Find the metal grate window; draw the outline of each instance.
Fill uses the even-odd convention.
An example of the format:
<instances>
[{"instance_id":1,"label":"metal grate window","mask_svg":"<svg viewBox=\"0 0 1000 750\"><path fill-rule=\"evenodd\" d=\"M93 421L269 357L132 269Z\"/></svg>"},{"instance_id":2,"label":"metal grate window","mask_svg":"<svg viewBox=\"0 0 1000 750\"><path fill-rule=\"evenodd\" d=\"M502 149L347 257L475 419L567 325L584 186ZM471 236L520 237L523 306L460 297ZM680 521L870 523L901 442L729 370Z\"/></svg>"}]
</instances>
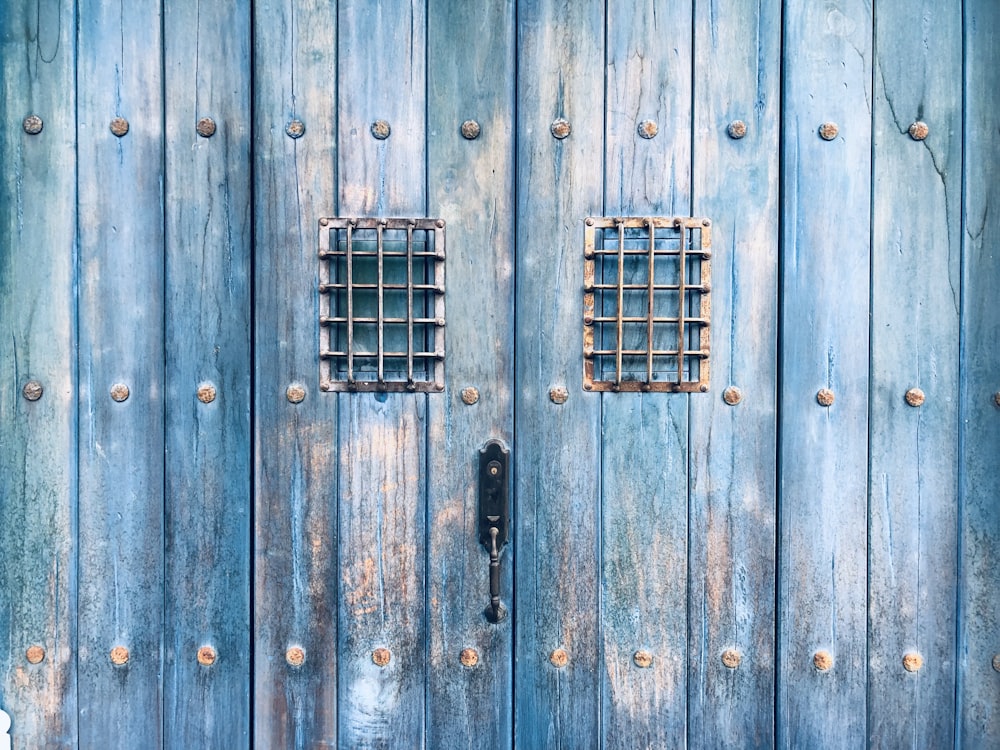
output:
<instances>
[{"instance_id":1,"label":"metal grate window","mask_svg":"<svg viewBox=\"0 0 1000 750\"><path fill-rule=\"evenodd\" d=\"M328 218L320 219L320 269L321 389L328 391L430 392L444 390L444 270L445 250L444 221L431 219L368 219Z\"/></svg>"},{"instance_id":2,"label":"metal grate window","mask_svg":"<svg viewBox=\"0 0 1000 750\"><path fill-rule=\"evenodd\" d=\"M710 274L711 234L710 220L690 218L594 218L585 221L584 280L584 389L596 391L661 391L706 392L709 386Z\"/></svg>"}]
</instances>

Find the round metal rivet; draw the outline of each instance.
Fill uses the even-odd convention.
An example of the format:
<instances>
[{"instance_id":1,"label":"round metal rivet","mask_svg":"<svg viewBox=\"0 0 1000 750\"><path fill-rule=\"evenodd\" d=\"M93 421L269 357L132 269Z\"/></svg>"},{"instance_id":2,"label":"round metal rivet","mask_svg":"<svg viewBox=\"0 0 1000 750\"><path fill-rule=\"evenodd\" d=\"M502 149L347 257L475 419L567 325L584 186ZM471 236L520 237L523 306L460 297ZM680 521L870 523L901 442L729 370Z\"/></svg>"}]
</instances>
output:
<instances>
[{"instance_id":1,"label":"round metal rivet","mask_svg":"<svg viewBox=\"0 0 1000 750\"><path fill-rule=\"evenodd\" d=\"M201 137L208 138L214 135L217 129L215 121L212 118L206 117L201 119L197 122L196 131Z\"/></svg>"},{"instance_id":2,"label":"round metal rivet","mask_svg":"<svg viewBox=\"0 0 1000 750\"><path fill-rule=\"evenodd\" d=\"M305 125L301 120L295 119L291 119L286 126L285 132L290 138L297 139L303 136L305 132Z\"/></svg>"},{"instance_id":3,"label":"round metal rivet","mask_svg":"<svg viewBox=\"0 0 1000 750\"><path fill-rule=\"evenodd\" d=\"M735 649L730 648L724 651L721 656L721 660L724 666L730 669L737 669L740 665L742 658L741 654Z\"/></svg>"},{"instance_id":4,"label":"round metal rivet","mask_svg":"<svg viewBox=\"0 0 1000 750\"><path fill-rule=\"evenodd\" d=\"M207 404L213 402L217 396L217 392L215 386L209 383L204 383L199 386L197 390L197 397L200 402Z\"/></svg>"},{"instance_id":5,"label":"round metal rivet","mask_svg":"<svg viewBox=\"0 0 1000 750\"><path fill-rule=\"evenodd\" d=\"M303 385L297 384L290 384L286 390L286 397L289 402L295 404L301 403L304 399L306 395L306 391Z\"/></svg>"},{"instance_id":6,"label":"round metal rivet","mask_svg":"<svg viewBox=\"0 0 1000 750\"><path fill-rule=\"evenodd\" d=\"M445 222L443 219L439 219L435 221L435 226L438 228L444 228L445 226Z\"/></svg>"},{"instance_id":7,"label":"round metal rivet","mask_svg":"<svg viewBox=\"0 0 1000 750\"><path fill-rule=\"evenodd\" d=\"M117 402L123 402L129 398L130 392L128 386L122 383L114 383L110 389L110 395L113 400Z\"/></svg>"},{"instance_id":8,"label":"round metal rivet","mask_svg":"<svg viewBox=\"0 0 1000 750\"><path fill-rule=\"evenodd\" d=\"M699 391L703 393L707 393L709 390L709 386L706 384L701 384L699 387Z\"/></svg>"},{"instance_id":9,"label":"round metal rivet","mask_svg":"<svg viewBox=\"0 0 1000 750\"><path fill-rule=\"evenodd\" d=\"M993 656L992 661L992 666L995 671L1000 672L1000 653L998 653Z\"/></svg>"},{"instance_id":10,"label":"round metal rivet","mask_svg":"<svg viewBox=\"0 0 1000 750\"><path fill-rule=\"evenodd\" d=\"M595 224L595 220L593 218L589 217L585 219L585 224L588 226L592 226Z\"/></svg>"},{"instance_id":11,"label":"round metal rivet","mask_svg":"<svg viewBox=\"0 0 1000 750\"><path fill-rule=\"evenodd\" d=\"M567 401L569 396L568 389L561 386L550 388L549 395L550 400L555 404L559 405L563 404Z\"/></svg>"},{"instance_id":12,"label":"round metal rivet","mask_svg":"<svg viewBox=\"0 0 1000 750\"><path fill-rule=\"evenodd\" d=\"M639 136L645 139L652 139L658 134L658 126L656 122L652 120L643 120L638 125L637 129Z\"/></svg>"},{"instance_id":13,"label":"round metal rivet","mask_svg":"<svg viewBox=\"0 0 1000 750\"><path fill-rule=\"evenodd\" d=\"M22 125L24 132L30 135L37 135L43 130L43 121L36 115L30 115L24 118Z\"/></svg>"},{"instance_id":14,"label":"round metal rivet","mask_svg":"<svg viewBox=\"0 0 1000 750\"><path fill-rule=\"evenodd\" d=\"M472 648L465 648L460 654L459 660L462 665L469 668L475 667L479 661L479 656L477 651Z\"/></svg>"},{"instance_id":15,"label":"round metal rivet","mask_svg":"<svg viewBox=\"0 0 1000 750\"><path fill-rule=\"evenodd\" d=\"M130 657L129 650L123 646L116 646L110 650L110 659L113 665L118 666L123 666L128 662Z\"/></svg>"},{"instance_id":16,"label":"round metal rivet","mask_svg":"<svg viewBox=\"0 0 1000 750\"><path fill-rule=\"evenodd\" d=\"M563 648L557 648L550 653L549 660L552 665L558 668L564 667L568 664L569 658L568 654Z\"/></svg>"},{"instance_id":17,"label":"round metal rivet","mask_svg":"<svg viewBox=\"0 0 1000 750\"><path fill-rule=\"evenodd\" d=\"M110 123L110 129L113 134L118 137L122 137L128 133L130 128L129 123L124 117L114 117Z\"/></svg>"},{"instance_id":18,"label":"round metal rivet","mask_svg":"<svg viewBox=\"0 0 1000 750\"><path fill-rule=\"evenodd\" d=\"M835 396L832 390L828 388L822 388L817 392L816 399L821 406L828 407L834 404Z\"/></svg>"},{"instance_id":19,"label":"round metal rivet","mask_svg":"<svg viewBox=\"0 0 1000 750\"><path fill-rule=\"evenodd\" d=\"M204 666L211 666L216 661L217 655L215 649L211 646L206 645L199 648L197 654L197 659L198 663Z\"/></svg>"},{"instance_id":20,"label":"round metal rivet","mask_svg":"<svg viewBox=\"0 0 1000 750\"><path fill-rule=\"evenodd\" d=\"M919 121L915 121L909 126L908 131L911 138L916 141L925 140L929 133L929 127L925 122Z\"/></svg>"},{"instance_id":21,"label":"round metal rivet","mask_svg":"<svg viewBox=\"0 0 1000 750\"><path fill-rule=\"evenodd\" d=\"M378 119L373 122L370 129L373 137L379 140L384 140L388 138L392 132L389 124L386 120Z\"/></svg>"},{"instance_id":22,"label":"round metal rivet","mask_svg":"<svg viewBox=\"0 0 1000 750\"><path fill-rule=\"evenodd\" d=\"M740 139L744 138L747 132L747 126L745 122L741 120L735 120L730 123L727 129L728 136L733 139Z\"/></svg>"},{"instance_id":23,"label":"round metal rivet","mask_svg":"<svg viewBox=\"0 0 1000 750\"><path fill-rule=\"evenodd\" d=\"M461 135L468 140L473 140L479 137L481 133L481 128L478 122L474 120L465 120L461 126Z\"/></svg>"},{"instance_id":24,"label":"round metal rivet","mask_svg":"<svg viewBox=\"0 0 1000 750\"><path fill-rule=\"evenodd\" d=\"M45 657L45 651L43 647L36 645L32 645L26 651L26 659L31 664L36 665L42 662Z\"/></svg>"},{"instance_id":25,"label":"round metal rivet","mask_svg":"<svg viewBox=\"0 0 1000 750\"><path fill-rule=\"evenodd\" d=\"M902 663L905 670L912 673L920 670L923 665L923 658L919 653L913 652L908 652L903 656Z\"/></svg>"},{"instance_id":26,"label":"round metal rivet","mask_svg":"<svg viewBox=\"0 0 1000 750\"><path fill-rule=\"evenodd\" d=\"M300 647L294 646L287 649L285 657L288 664L293 667L299 667L304 663L305 655L304 650Z\"/></svg>"},{"instance_id":27,"label":"round metal rivet","mask_svg":"<svg viewBox=\"0 0 1000 750\"><path fill-rule=\"evenodd\" d=\"M551 134L557 139L562 140L569 136L571 132L571 125L565 118L558 118L551 124L550 128Z\"/></svg>"},{"instance_id":28,"label":"round metal rivet","mask_svg":"<svg viewBox=\"0 0 1000 750\"><path fill-rule=\"evenodd\" d=\"M22 387L22 394L25 399L29 401L36 401L40 399L44 390L40 382L36 380L30 380Z\"/></svg>"},{"instance_id":29,"label":"round metal rivet","mask_svg":"<svg viewBox=\"0 0 1000 750\"><path fill-rule=\"evenodd\" d=\"M827 141L830 141L836 138L839 133L839 128L836 123L830 122L824 122L819 128L818 132L821 138Z\"/></svg>"},{"instance_id":30,"label":"round metal rivet","mask_svg":"<svg viewBox=\"0 0 1000 750\"><path fill-rule=\"evenodd\" d=\"M463 388L461 392L461 397L463 402L468 405L473 405L479 401L480 395L477 388L471 386Z\"/></svg>"},{"instance_id":31,"label":"round metal rivet","mask_svg":"<svg viewBox=\"0 0 1000 750\"><path fill-rule=\"evenodd\" d=\"M822 650L815 652L813 659L814 668L822 672L828 671L833 667L834 661L833 657L829 652Z\"/></svg>"},{"instance_id":32,"label":"round metal rivet","mask_svg":"<svg viewBox=\"0 0 1000 750\"><path fill-rule=\"evenodd\" d=\"M737 386L728 386L723 393L723 400L730 405L735 405L740 403L742 399L742 392Z\"/></svg>"},{"instance_id":33,"label":"round metal rivet","mask_svg":"<svg viewBox=\"0 0 1000 750\"><path fill-rule=\"evenodd\" d=\"M920 407L925 401L925 394L920 388L911 388L906 392L905 397L906 403L912 407Z\"/></svg>"},{"instance_id":34,"label":"round metal rivet","mask_svg":"<svg viewBox=\"0 0 1000 750\"><path fill-rule=\"evenodd\" d=\"M710 227L711 225L711 220L709 219L703 219L701 224L705 227ZM707 287L705 291L708 291Z\"/></svg>"},{"instance_id":35,"label":"round metal rivet","mask_svg":"<svg viewBox=\"0 0 1000 750\"><path fill-rule=\"evenodd\" d=\"M653 660L653 655L647 650L639 649L633 655L633 662L637 667L645 669L651 667Z\"/></svg>"},{"instance_id":36,"label":"round metal rivet","mask_svg":"<svg viewBox=\"0 0 1000 750\"><path fill-rule=\"evenodd\" d=\"M391 659L391 652L386 648L380 647L373 650L371 657L374 664L380 667L384 667L388 665Z\"/></svg>"}]
</instances>

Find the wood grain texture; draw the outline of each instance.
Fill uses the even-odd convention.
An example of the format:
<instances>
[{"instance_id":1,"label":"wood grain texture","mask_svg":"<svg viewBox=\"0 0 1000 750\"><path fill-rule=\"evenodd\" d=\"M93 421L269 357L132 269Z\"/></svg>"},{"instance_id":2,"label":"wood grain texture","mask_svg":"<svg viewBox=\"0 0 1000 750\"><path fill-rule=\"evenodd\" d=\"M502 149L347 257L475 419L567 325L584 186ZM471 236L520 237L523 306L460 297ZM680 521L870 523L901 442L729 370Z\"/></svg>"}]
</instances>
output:
<instances>
[{"instance_id":1,"label":"wood grain texture","mask_svg":"<svg viewBox=\"0 0 1000 750\"><path fill-rule=\"evenodd\" d=\"M600 601L600 396L582 392L582 305L584 217L601 214L603 189L604 12L600 4L568 4L548 0L518 4L517 219L516 406L517 469L514 495L516 499L515 648L515 746L556 748L591 747L600 734L601 639L598 616ZM573 132L563 141L550 134L551 123L557 118L568 119ZM567 387L569 399L560 406L547 396L553 386ZM556 648L567 651L569 662L560 669L548 660Z\"/></svg>"},{"instance_id":2,"label":"wood grain texture","mask_svg":"<svg viewBox=\"0 0 1000 750\"><path fill-rule=\"evenodd\" d=\"M74 270L76 261L75 4L23 1L0 3L0 75L4 94L0 99L0 306L0 644L0 706L12 716L11 736L14 748L76 748L75 557L76 399ZM43 386L42 398L30 402L21 393L32 379ZM21 126L28 115L41 117L43 130L31 136ZM25 658L28 647L43 647L45 660L33 665Z\"/></svg>"},{"instance_id":3,"label":"wood grain texture","mask_svg":"<svg viewBox=\"0 0 1000 750\"><path fill-rule=\"evenodd\" d=\"M163 338L163 149L162 50L160 4L146 1L115 5L89 0L78 4L79 270L79 382L80 402L79 449L79 745L113 748L158 747L162 741L163 514ZM114 117L128 119L129 133L118 138L109 127ZM128 663L113 666L109 654L114 647L128 648ZM115 402L109 393L116 383L129 389L128 399Z\"/></svg>"},{"instance_id":4,"label":"wood grain texture","mask_svg":"<svg viewBox=\"0 0 1000 750\"><path fill-rule=\"evenodd\" d=\"M236 747L249 742L250 455L250 233L250 10L239 3L207 3L191 0L165 4L166 168L166 331L165 602L164 746L169 747ZM217 128L211 137L200 136L195 125L210 116ZM198 663L198 651L207 645L215 651L213 664ZM215 400L197 394L204 387L214 388Z\"/></svg>"},{"instance_id":5,"label":"wood grain texture","mask_svg":"<svg viewBox=\"0 0 1000 750\"><path fill-rule=\"evenodd\" d=\"M326 2L294 0L278 4L254 4L255 389L255 453L254 744L270 748L337 747L337 494L338 470L336 400L319 392L318 220L335 210L336 123L331 115L336 103L336 9ZM286 399L286 388L294 383L305 389L305 400L295 404ZM285 133L292 119L304 123L305 133L296 140ZM292 647L305 651L301 666L291 666L285 658Z\"/></svg>"},{"instance_id":6,"label":"wood grain texture","mask_svg":"<svg viewBox=\"0 0 1000 750\"><path fill-rule=\"evenodd\" d=\"M689 746L696 747L766 748L774 745L776 505L776 400L778 247L780 2L727 1L696 4L694 50L693 215L711 218L713 231L711 390L706 396L691 396L691 472L689 574ZM741 390L742 401L729 406L721 396L730 385ZM746 123L746 135L735 140L727 132L734 120ZM741 660L735 669L724 664L721 656L732 648Z\"/></svg>"},{"instance_id":7,"label":"wood grain texture","mask_svg":"<svg viewBox=\"0 0 1000 750\"><path fill-rule=\"evenodd\" d=\"M488 552L478 543L478 449L490 438L500 438L513 448L513 353L514 175L514 0L497 0L483 5L434 0L428 4L428 212L447 221L447 393L429 399L428 486L428 622L429 632L427 748L510 748L512 740L512 637L514 620L510 617L494 626L482 614L489 600ZM511 608L516 539L501 558L501 598ZM478 122L482 132L474 141L463 138L460 125L471 118ZM458 658L465 648L475 648L480 660L475 667L462 666ZM465 387L477 387L479 402L468 406L461 397Z\"/></svg>"},{"instance_id":8,"label":"wood grain texture","mask_svg":"<svg viewBox=\"0 0 1000 750\"><path fill-rule=\"evenodd\" d=\"M870 746L941 748L953 743L955 710L955 591L957 556L957 489L958 351L961 239L961 17L958 7L929 0L925 2L881 2L877 4L873 149L872 300L871 347L868 702ZM916 121L926 121L930 133L924 141L913 140L907 130ZM927 399L921 407L908 406L905 395L909 388L921 388ZM905 654L919 654L924 665L910 673L902 664Z\"/></svg>"},{"instance_id":9,"label":"wood grain texture","mask_svg":"<svg viewBox=\"0 0 1000 750\"><path fill-rule=\"evenodd\" d=\"M782 179L784 184L780 449L778 746L784 747L855 748L866 738L866 638L868 378L871 154L872 8L866 0L839 0L822 6L786 5L784 14ZM814 653L824 651L834 659L832 668L822 672L814 666ZM831 388L836 400L830 408L819 405L815 396L821 388ZM836 123L840 135L826 141L817 133L823 123Z\"/></svg>"},{"instance_id":10,"label":"wood grain texture","mask_svg":"<svg viewBox=\"0 0 1000 750\"><path fill-rule=\"evenodd\" d=\"M606 393L601 395L601 478L599 536L601 547L601 731L603 748L677 747L684 743L686 722L687 627L686 604L688 513L688 396L668 393ZM611 0L606 9L604 173L604 216L665 216L690 214L691 202L692 51L692 1L662 0L650 4ZM641 138L637 128L644 119L656 122L659 133L652 139ZM653 655L651 664L643 669L633 662L634 654L641 649ZM600 172L579 165L574 176L581 181ZM641 308L629 314L643 314L647 299L635 300ZM582 252L578 242L574 264L580 266ZM567 301L578 304L567 287ZM567 316L565 328L576 333Z\"/></svg>"},{"instance_id":11,"label":"wood grain texture","mask_svg":"<svg viewBox=\"0 0 1000 750\"><path fill-rule=\"evenodd\" d=\"M996 600L1000 585L1000 479L995 465L1000 446L1000 402L995 394L1000 392L1000 319L995 298L1000 285L1000 255L996 252L1000 236L1000 199L996 190L1000 148L997 131L1000 108L996 95L1000 82L1000 6L987 0L971 0L965 4L964 21L965 62L964 85L966 115L964 125L965 179L964 183L962 345L960 532L960 549L958 739L962 748L984 748L1000 746L1000 613Z\"/></svg>"},{"instance_id":12,"label":"wood grain texture","mask_svg":"<svg viewBox=\"0 0 1000 750\"><path fill-rule=\"evenodd\" d=\"M426 597L427 431L442 428L428 423L428 398L445 399L443 394L340 394L339 449L342 462L338 496L340 534L339 571L340 576L338 706L340 742L347 747L421 747L425 739L427 654ZM342 2L338 10L338 177L339 213L344 216L426 216L426 9L423 4L396 0L375 5L359 0ZM370 126L377 120L387 120L392 132L387 140L374 139ZM392 660L383 668L372 662L375 648L388 648Z\"/></svg>"}]
</instances>

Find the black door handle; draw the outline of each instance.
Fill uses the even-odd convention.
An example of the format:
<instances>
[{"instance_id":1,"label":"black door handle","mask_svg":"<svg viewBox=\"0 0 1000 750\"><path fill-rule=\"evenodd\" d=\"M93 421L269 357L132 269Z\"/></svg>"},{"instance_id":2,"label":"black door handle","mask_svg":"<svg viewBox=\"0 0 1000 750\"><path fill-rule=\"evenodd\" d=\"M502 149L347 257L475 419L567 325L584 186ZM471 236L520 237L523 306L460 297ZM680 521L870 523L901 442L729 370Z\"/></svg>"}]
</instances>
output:
<instances>
[{"instance_id":1,"label":"black door handle","mask_svg":"<svg viewBox=\"0 0 1000 750\"><path fill-rule=\"evenodd\" d=\"M490 603L484 613L489 622L498 623L506 617L507 609L500 601L500 553L509 540L509 452L503 442L494 439L487 442L479 452L479 540L489 554Z\"/></svg>"}]
</instances>

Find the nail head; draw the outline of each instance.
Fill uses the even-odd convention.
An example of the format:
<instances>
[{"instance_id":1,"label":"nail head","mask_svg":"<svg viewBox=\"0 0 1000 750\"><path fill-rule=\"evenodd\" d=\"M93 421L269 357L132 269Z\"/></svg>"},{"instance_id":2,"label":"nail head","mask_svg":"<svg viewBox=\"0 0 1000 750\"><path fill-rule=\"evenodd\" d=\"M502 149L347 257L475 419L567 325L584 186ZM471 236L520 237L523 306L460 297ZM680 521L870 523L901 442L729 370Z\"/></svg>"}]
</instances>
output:
<instances>
[{"instance_id":1,"label":"nail head","mask_svg":"<svg viewBox=\"0 0 1000 750\"><path fill-rule=\"evenodd\" d=\"M388 648L380 647L373 650L371 657L374 664L381 668L383 668L388 665L391 659L391 653Z\"/></svg>"},{"instance_id":2,"label":"nail head","mask_svg":"<svg viewBox=\"0 0 1000 750\"><path fill-rule=\"evenodd\" d=\"M816 670L823 672L828 671L833 667L834 661L833 656L828 652L824 650L820 650L815 653L813 659L813 663Z\"/></svg>"},{"instance_id":3,"label":"nail head","mask_svg":"<svg viewBox=\"0 0 1000 750\"><path fill-rule=\"evenodd\" d=\"M475 648L466 648L461 651L459 659L462 665L469 668L475 667L479 661L479 655Z\"/></svg>"},{"instance_id":4,"label":"nail head","mask_svg":"<svg viewBox=\"0 0 1000 750\"><path fill-rule=\"evenodd\" d=\"M32 645L26 651L26 659L31 664L36 665L42 662L45 657L45 651L43 647L36 645Z\"/></svg>"},{"instance_id":5,"label":"nail head","mask_svg":"<svg viewBox=\"0 0 1000 750\"><path fill-rule=\"evenodd\" d=\"M196 130L199 135L204 138L208 138L214 135L217 129L215 121L209 117L203 117L197 123Z\"/></svg>"},{"instance_id":6,"label":"nail head","mask_svg":"<svg viewBox=\"0 0 1000 750\"><path fill-rule=\"evenodd\" d=\"M549 660L552 665L558 668L563 668L568 664L569 658L568 653L563 648L557 648L550 653Z\"/></svg>"},{"instance_id":7,"label":"nail head","mask_svg":"<svg viewBox=\"0 0 1000 750\"><path fill-rule=\"evenodd\" d=\"M910 388L905 395L905 399L908 405L912 407L920 407L925 401L925 394L920 388Z\"/></svg>"},{"instance_id":8,"label":"nail head","mask_svg":"<svg viewBox=\"0 0 1000 750\"><path fill-rule=\"evenodd\" d=\"M549 394L550 400L555 404L559 405L563 404L568 400L569 394L568 389L562 386L557 386L550 389Z\"/></svg>"},{"instance_id":9,"label":"nail head","mask_svg":"<svg viewBox=\"0 0 1000 750\"><path fill-rule=\"evenodd\" d=\"M110 389L110 395L113 400L117 402L123 402L129 398L130 392L128 386L123 383L114 383Z\"/></svg>"},{"instance_id":10,"label":"nail head","mask_svg":"<svg viewBox=\"0 0 1000 750\"><path fill-rule=\"evenodd\" d=\"M40 399L44 391L44 389L40 382L36 380L28 380L22 388L22 394L25 399L29 401L36 401Z\"/></svg>"},{"instance_id":11,"label":"nail head","mask_svg":"<svg viewBox=\"0 0 1000 750\"><path fill-rule=\"evenodd\" d=\"M286 126L285 132L290 138L297 139L303 136L305 132L305 125L300 119L291 119Z\"/></svg>"},{"instance_id":12,"label":"nail head","mask_svg":"<svg viewBox=\"0 0 1000 750\"><path fill-rule=\"evenodd\" d=\"M647 119L640 122L637 129L639 136L645 139L653 139L658 133L658 126L655 121Z\"/></svg>"},{"instance_id":13,"label":"nail head","mask_svg":"<svg viewBox=\"0 0 1000 750\"><path fill-rule=\"evenodd\" d=\"M475 404L479 401L480 395L477 388L470 386L462 389L461 394L462 401L467 405L471 405Z\"/></svg>"},{"instance_id":14,"label":"nail head","mask_svg":"<svg viewBox=\"0 0 1000 750\"><path fill-rule=\"evenodd\" d=\"M39 116L35 115L30 115L24 118L22 125L24 132L30 135L37 135L43 130L43 122Z\"/></svg>"},{"instance_id":15,"label":"nail head","mask_svg":"<svg viewBox=\"0 0 1000 750\"><path fill-rule=\"evenodd\" d=\"M298 646L292 646L286 650L286 662L293 667L300 667L304 663L305 655L304 650Z\"/></svg>"},{"instance_id":16,"label":"nail head","mask_svg":"<svg viewBox=\"0 0 1000 750\"><path fill-rule=\"evenodd\" d=\"M306 396L306 389L302 385L293 383L286 388L286 397L289 402L295 404L301 403Z\"/></svg>"},{"instance_id":17,"label":"nail head","mask_svg":"<svg viewBox=\"0 0 1000 750\"><path fill-rule=\"evenodd\" d=\"M110 131L116 136L120 138L127 134L130 128L129 122L124 117L114 117L110 123Z\"/></svg>"},{"instance_id":18,"label":"nail head","mask_svg":"<svg viewBox=\"0 0 1000 750\"><path fill-rule=\"evenodd\" d=\"M830 141L836 138L839 133L839 128L837 124L832 122L825 122L820 126L818 131L820 136L823 140Z\"/></svg>"},{"instance_id":19,"label":"nail head","mask_svg":"<svg viewBox=\"0 0 1000 750\"><path fill-rule=\"evenodd\" d=\"M110 650L110 659L113 665L118 666L123 666L128 662L130 657L129 650L123 646L116 646Z\"/></svg>"},{"instance_id":20,"label":"nail head","mask_svg":"<svg viewBox=\"0 0 1000 750\"><path fill-rule=\"evenodd\" d=\"M728 135L733 139L742 139L747 134L747 126L745 122L741 120L735 120L730 123L727 129Z\"/></svg>"},{"instance_id":21,"label":"nail head","mask_svg":"<svg viewBox=\"0 0 1000 750\"><path fill-rule=\"evenodd\" d=\"M197 659L198 663L204 666L211 666L216 661L217 655L215 650L212 646L206 645L199 648L197 654Z\"/></svg>"},{"instance_id":22,"label":"nail head","mask_svg":"<svg viewBox=\"0 0 1000 750\"><path fill-rule=\"evenodd\" d=\"M828 388L822 388L817 392L816 399L821 406L828 407L834 404L835 396L832 390Z\"/></svg>"},{"instance_id":23,"label":"nail head","mask_svg":"<svg viewBox=\"0 0 1000 750\"><path fill-rule=\"evenodd\" d=\"M476 121L471 119L463 122L461 126L461 135L468 140L473 140L479 137L481 130L480 124Z\"/></svg>"},{"instance_id":24,"label":"nail head","mask_svg":"<svg viewBox=\"0 0 1000 750\"><path fill-rule=\"evenodd\" d=\"M550 125L550 132L556 139L561 140L567 138L571 132L571 125L565 118L558 118Z\"/></svg>"},{"instance_id":25,"label":"nail head","mask_svg":"<svg viewBox=\"0 0 1000 750\"><path fill-rule=\"evenodd\" d=\"M723 393L723 400L729 405L735 405L740 403L742 399L742 392L737 386L728 386Z\"/></svg>"},{"instance_id":26,"label":"nail head","mask_svg":"<svg viewBox=\"0 0 1000 750\"><path fill-rule=\"evenodd\" d=\"M391 129L389 123L383 119L378 119L373 122L370 129L373 137L379 140L385 140L391 135Z\"/></svg>"},{"instance_id":27,"label":"nail head","mask_svg":"<svg viewBox=\"0 0 1000 750\"><path fill-rule=\"evenodd\" d=\"M918 652L908 652L903 657L902 662L905 670L912 673L919 671L923 665L923 658Z\"/></svg>"},{"instance_id":28,"label":"nail head","mask_svg":"<svg viewBox=\"0 0 1000 750\"><path fill-rule=\"evenodd\" d=\"M915 121L909 126L908 131L911 138L916 141L922 141L929 135L929 127L925 122L919 121Z\"/></svg>"},{"instance_id":29,"label":"nail head","mask_svg":"<svg viewBox=\"0 0 1000 750\"><path fill-rule=\"evenodd\" d=\"M217 393L215 386L210 383L204 383L199 386L197 390L197 397L200 402L207 404L212 402L216 399Z\"/></svg>"},{"instance_id":30,"label":"nail head","mask_svg":"<svg viewBox=\"0 0 1000 750\"><path fill-rule=\"evenodd\" d=\"M633 654L633 663L638 667L644 669L648 668L652 665L653 659L653 655L648 650L640 649Z\"/></svg>"},{"instance_id":31,"label":"nail head","mask_svg":"<svg viewBox=\"0 0 1000 750\"><path fill-rule=\"evenodd\" d=\"M735 649L731 648L724 651L721 656L721 661L725 667L735 670L740 666L742 658L741 654Z\"/></svg>"}]
</instances>

